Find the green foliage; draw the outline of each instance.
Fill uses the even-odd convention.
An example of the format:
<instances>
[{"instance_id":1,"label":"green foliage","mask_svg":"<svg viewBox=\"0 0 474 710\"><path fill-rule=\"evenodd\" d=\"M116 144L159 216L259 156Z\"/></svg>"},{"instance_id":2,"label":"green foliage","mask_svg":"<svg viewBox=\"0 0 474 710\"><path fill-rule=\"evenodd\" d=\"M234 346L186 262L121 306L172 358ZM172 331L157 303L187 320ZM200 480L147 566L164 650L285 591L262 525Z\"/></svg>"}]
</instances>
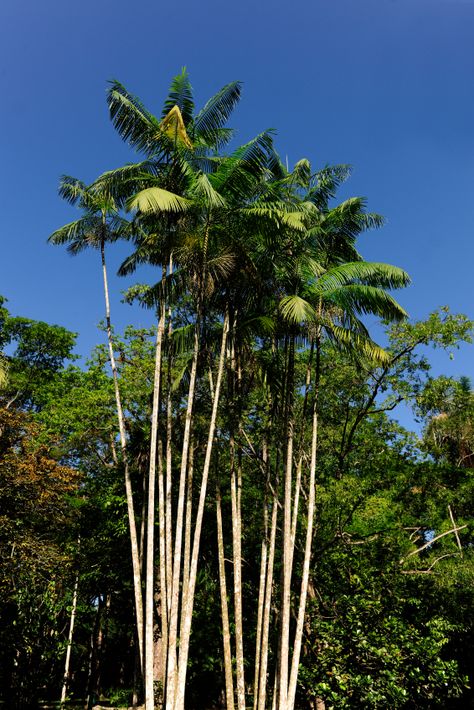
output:
<instances>
[{"instance_id":1,"label":"green foliage","mask_svg":"<svg viewBox=\"0 0 474 710\"><path fill-rule=\"evenodd\" d=\"M474 322L445 308L414 324L390 291L410 284L406 271L388 264L365 262L356 245L360 233L384 224L360 196L336 203L337 189L351 174L348 165L328 166L316 171L305 157L289 171L274 150L272 130L263 131L243 145L223 150L234 133L226 124L242 93L240 82L228 83L196 113L189 75L185 69L173 79L159 118L115 80L107 95L112 122L121 137L145 156L141 162L105 173L89 186L67 175L60 180L60 196L83 212L80 218L56 230L49 239L76 254L89 247L99 249L105 271L105 245L126 238L133 245L119 272L127 277L144 264L156 273L151 284L129 286L124 299L165 314L160 385L157 470L172 479L169 500L175 525L186 418L191 422L194 478L187 502L195 515L206 455L223 323L231 323L206 496L186 692L190 707L215 707L222 701L223 681L214 491L219 486L224 514L224 556L233 559L231 521L236 512L230 484L237 469L242 481L237 495L242 511L243 603L247 687L252 673L262 540L268 540L271 514L276 510L278 539L272 588L268 677L270 689L277 665L282 573L286 564L282 538L285 477L293 464L290 495L300 494L299 511L291 510L295 527L290 632L292 640L302 577L313 461L317 453L315 525L297 707L320 699L328 709L466 707L472 699L467 677L472 654L473 532L474 399L469 381L430 377L428 347L452 350L472 340ZM108 311L105 326L115 358L124 418L124 450L120 447L108 348L99 345L84 368L72 366L75 335L63 328L11 315L0 297L0 590L0 662L7 706L29 707L42 695L57 697L61 681L75 580L79 594L69 693L98 698L105 688L112 703L128 704L137 669L127 505L123 488L124 467L130 474L140 545L143 552L153 403L156 328L113 333ZM399 426L390 414L403 400L424 423L423 440ZM389 348L383 349L372 340L363 319L369 314L387 320ZM162 596L155 582L156 642L161 640ZM192 413L188 408L191 362L197 375ZM317 452L313 448L312 412L317 414ZM232 589L234 566L226 564L228 590ZM237 614L230 609L231 631L237 628Z\"/></svg>"},{"instance_id":2,"label":"green foliage","mask_svg":"<svg viewBox=\"0 0 474 710\"><path fill-rule=\"evenodd\" d=\"M313 697L324 697L327 709L344 708L409 708L438 707L448 699L459 697L465 689L467 679L461 676L455 661L442 659L443 650L454 628L443 618L435 617L425 623L409 622L399 614L387 611L386 605L380 597L372 598L367 589L361 593L341 594L331 609L331 618L324 614L313 619L314 644L309 652L315 654L315 666L305 666L302 675L302 684Z\"/></svg>"}]
</instances>

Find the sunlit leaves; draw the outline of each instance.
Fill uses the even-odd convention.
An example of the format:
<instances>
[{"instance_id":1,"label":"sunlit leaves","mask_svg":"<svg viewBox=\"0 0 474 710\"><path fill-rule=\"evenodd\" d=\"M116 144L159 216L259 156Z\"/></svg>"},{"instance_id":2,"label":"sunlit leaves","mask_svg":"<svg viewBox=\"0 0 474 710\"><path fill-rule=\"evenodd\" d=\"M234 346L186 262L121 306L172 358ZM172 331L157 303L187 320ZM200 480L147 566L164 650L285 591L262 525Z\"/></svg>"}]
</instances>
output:
<instances>
[{"instance_id":1,"label":"sunlit leaves","mask_svg":"<svg viewBox=\"0 0 474 710\"><path fill-rule=\"evenodd\" d=\"M165 189L158 187L151 187L141 191L127 200L127 209L132 210L136 210L145 213L151 212L158 213L168 212L181 213L189 209L190 205L190 201Z\"/></svg>"}]
</instances>

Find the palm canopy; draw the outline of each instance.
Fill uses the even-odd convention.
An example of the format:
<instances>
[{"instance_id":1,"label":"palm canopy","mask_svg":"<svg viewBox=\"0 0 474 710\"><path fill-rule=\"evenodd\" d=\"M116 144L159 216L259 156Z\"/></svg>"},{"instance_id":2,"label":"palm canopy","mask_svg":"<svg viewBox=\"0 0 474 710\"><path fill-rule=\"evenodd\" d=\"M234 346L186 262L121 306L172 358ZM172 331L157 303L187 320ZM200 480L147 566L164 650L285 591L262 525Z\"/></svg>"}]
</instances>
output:
<instances>
[{"instance_id":1,"label":"palm canopy","mask_svg":"<svg viewBox=\"0 0 474 710\"><path fill-rule=\"evenodd\" d=\"M76 254L89 247L99 248L106 242L112 242L122 238L129 238L134 232L134 226L120 215L119 211L111 195L105 190L98 190L94 185L90 186L75 178L68 176L63 176L60 181L59 194L69 203L78 207L82 210L82 216L78 219L63 226L53 232L47 240L53 244L68 244L68 251L72 254Z\"/></svg>"},{"instance_id":2,"label":"palm canopy","mask_svg":"<svg viewBox=\"0 0 474 710\"><path fill-rule=\"evenodd\" d=\"M274 231L280 225L303 230L302 214L291 210L285 202L261 203L262 183L268 179L268 165L274 154L272 132L264 132L226 156L221 156L215 161L214 172L207 174L188 165L186 169L186 184L172 220L161 215L161 201L164 193L159 178L149 180L150 185L128 199L126 207L137 211L136 219L144 228L136 243L136 250L122 266L121 273L129 273L140 263L164 264L172 251L175 268L185 268L192 280L205 272L207 281L206 291L212 292L219 281L229 279L233 271L245 270L245 253L249 251L250 240L246 235Z\"/></svg>"},{"instance_id":3,"label":"palm canopy","mask_svg":"<svg viewBox=\"0 0 474 710\"><path fill-rule=\"evenodd\" d=\"M232 137L234 131L224 126L240 98L241 92L241 83L237 81L227 84L208 100L202 109L196 115L192 88L186 68L172 80L168 94L164 102L161 118L158 118L146 108L139 98L130 93L119 81L112 81L107 96L110 114L113 124L120 136L134 148L148 156L155 156L165 151L169 147L163 139L166 132L166 124L173 111L177 121L186 133L186 139L181 141L189 147L217 150L223 147Z\"/></svg>"},{"instance_id":4,"label":"palm canopy","mask_svg":"<svg viewBox=\"0 0 474 710\"><path fill-rule=\"evenodd\" d=\"M218 153L232 137L233 131L225 125L240 97L241 82L230 82L208 100L202 109L196 113L192 87L187 73L184 68L172 81L160 116L155 115L146 108L139 98L128 92L124 85L112 80L107 96L112 123L121 137L145 157L141 162L106 172L96 182L97 188L109 191L114 197L117 205L152 211L160 208L161 198L155 189L141 196L141 204L130 202L134 195L149 188L161 188L183 196L190 189L190 177L199 172L205 174L214 172L221 163L221 158Z\"/></svg>"},{"instance_id":5,"label":"palm canopy","mask_svg":"<svg viewBox=\"0 0 474 710\"><path fill-rule=\"evenodd\" d=\"M350 174L347 165L312 173L309 161L303 160L298 162L291 173L283 169L283 176L273 181L263 200L267 203L281 196L301 218L303 229L283 228L256 242L253 254L257 272L267 275L261 281L265 295L261 298L268 317L273 314L277 331L284 332L289 328L293 332L324 333L345 348L352 348L380 361L386 360L387 354L372 341L360 317L374 315L387 320L400 320L406 317L406 312L387 290L402 288L410 283L409 276L401 269L387 264L364 262L356 247L357 236L366 229L382 226L383 219L378 215L366 211L365 199L351 198L336 206L330 205L338 186Z\"/></svg>"}]
</instances>

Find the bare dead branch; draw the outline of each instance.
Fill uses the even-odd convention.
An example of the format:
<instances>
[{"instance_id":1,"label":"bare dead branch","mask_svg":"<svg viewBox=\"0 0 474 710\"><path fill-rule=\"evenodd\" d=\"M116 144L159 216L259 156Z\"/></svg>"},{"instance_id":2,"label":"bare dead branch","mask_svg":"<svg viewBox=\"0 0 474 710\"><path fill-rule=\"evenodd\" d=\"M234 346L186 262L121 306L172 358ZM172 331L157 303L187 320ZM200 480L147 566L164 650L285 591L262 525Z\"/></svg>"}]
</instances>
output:
<instances>
[{"instance_id":1,"label":"bare dead branch","mask_svg":"<svg viewBox=\"0 0 474 710\"><path fill-rule=\"evenodd\" d=\"M459 527L455 527L436 536L420 547L413 551L408 554L405 558L401 558L400 563L401 565L408 559L414 555L418 554L438 540L444 537L449 534L457 532L468 527L466 523L465 525Z\"/></svg>"},{"instance_id":2,"label":"bare dead branch","mask_svg":"<svg viewBox=\"0 0 474 710\"><path fill-rule=\"evenodd\" d=\"M455 532L456 539L461 556L463 555L463 552L461 543L457 529ZM455 522L453 513L450 505L448 503L448 509L451 521L454 528L456 527L456 523Z\"/></svg>"},{"instance_id":3,"label":"bare dead branch","mask_svg":"<svg viewBox=\"0 0 474 710\"><path fill-rule=\"evenodd\" d=\"M442 555L435 559L433 563L429 567L425 569L409 570L403 570L402 573L405 574L431 574L433 569L438 562L443 559L446 558L459 555L459 553L449 553Z\"/></svg>"}]
</instances>

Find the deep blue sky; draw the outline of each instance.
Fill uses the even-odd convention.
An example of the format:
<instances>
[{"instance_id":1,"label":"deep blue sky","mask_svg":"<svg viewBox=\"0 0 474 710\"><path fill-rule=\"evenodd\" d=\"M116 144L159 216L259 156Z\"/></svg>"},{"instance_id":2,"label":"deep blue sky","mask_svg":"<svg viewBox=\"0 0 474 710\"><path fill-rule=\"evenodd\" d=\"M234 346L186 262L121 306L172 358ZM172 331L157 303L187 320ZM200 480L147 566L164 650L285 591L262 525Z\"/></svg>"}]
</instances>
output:
<instances>
[{"instance_id":1,"label":"deep blue sky","mask_svg":"<svg viewBox=\"0 0 474 710\"><path fill-rule=\"evenodd\" d=\"M75 212L57 197L58 177L65 172L90 181L103 171L136 159L115 133L108 118L105 96L106 80L116 77L158 114L171 77L187 65L199 105L229 80L244 81L244 97L232 120L242 142L268 126L277 129L277 146L290 163L307 156L315 167L338 162L351 163L355 170L344 194L366 195L371 209L387 216L387 227L364 236L359 245L366 258L394 263L407 269L415 283L398 297L414 318L421 318L441 304L474 317L472 279L474 256L474 0L319 0L269 1L182 0L178 2L103 0L68 3L63 0L3 0L0 9L1 160L0 193L3 234L0 265L0 293L6 295L13 313L58 323L80 333L79 350L84 355L100 337L95 328L103 313L99 264L95 254L69 258L63 249L46 245L46 237L57 227L75 218ZM435 371L474 376L471 347L463 347L453 361L435 354ZM116 320L122 323L146 316L115 305ZM117 280L113 285L116 295L128 284ZM118 264L124 251L112 259Z\"/></svg>"}]
</instances>

